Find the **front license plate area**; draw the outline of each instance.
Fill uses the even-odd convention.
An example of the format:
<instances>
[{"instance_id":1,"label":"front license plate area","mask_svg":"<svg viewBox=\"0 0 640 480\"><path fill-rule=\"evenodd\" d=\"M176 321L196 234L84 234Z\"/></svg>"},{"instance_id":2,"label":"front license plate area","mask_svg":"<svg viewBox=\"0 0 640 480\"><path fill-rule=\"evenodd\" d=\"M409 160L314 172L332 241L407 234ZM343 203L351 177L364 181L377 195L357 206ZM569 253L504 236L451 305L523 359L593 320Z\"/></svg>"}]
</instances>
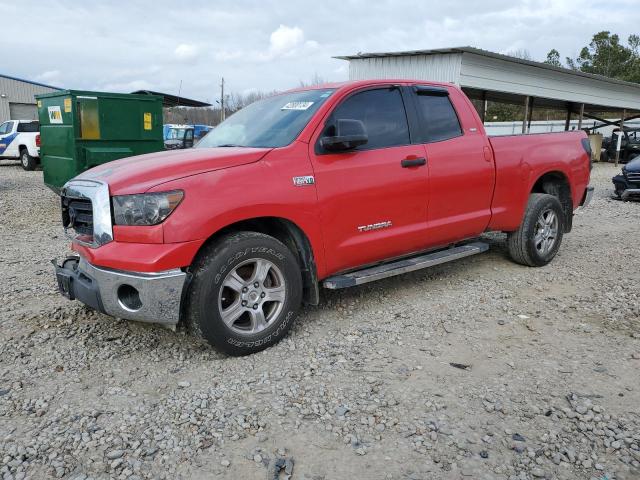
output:
<instances>
[{"instance_id":1,"label":"front license plate area","mask_svg":"<svg viewBox=\"0 0 640 480\"><path fill-rule=\"evenodd\" d=\"M73 292L73 280L71 276L62 269L58 267L56 270L56 277L58 285L59 292L64 296L70 300L74 300L75 298Z\"/></svg>"}]
</instances>

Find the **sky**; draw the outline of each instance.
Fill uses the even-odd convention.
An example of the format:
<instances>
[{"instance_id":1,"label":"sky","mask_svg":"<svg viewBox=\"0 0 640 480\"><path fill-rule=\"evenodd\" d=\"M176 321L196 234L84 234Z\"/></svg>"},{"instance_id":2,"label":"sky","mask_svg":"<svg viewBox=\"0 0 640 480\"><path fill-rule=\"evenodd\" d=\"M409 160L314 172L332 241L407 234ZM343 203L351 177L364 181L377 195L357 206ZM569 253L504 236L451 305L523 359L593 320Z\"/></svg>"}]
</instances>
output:
<instances>
[{"instance_id":1,"label":"sky","mask_svg":"<svg viewBox=\"0 0 640 480\"><path fill-rule=\"evenodd\" d=\"M20 0L0 0L2 57L0 73L65 88L121 92L148 89L211 102L220 97L220 78L225 77L225 91L245 94L254 91L284 90L319 77L327 81L348 80L348 62L331 57L362 52L397 51L462 46L472 46L501 53L527 49L533 59L543 61L551 47L559 50L562 57L575 57L597 31L608 30L617 33L625 40L631 33L640 33L640 0L618 0L613 4L601 1L527 0L438 0L378 0L327 0L310 2L303 0L202 0L187 2L156 0L152 1Z\"/></svg>"}]
</instances>

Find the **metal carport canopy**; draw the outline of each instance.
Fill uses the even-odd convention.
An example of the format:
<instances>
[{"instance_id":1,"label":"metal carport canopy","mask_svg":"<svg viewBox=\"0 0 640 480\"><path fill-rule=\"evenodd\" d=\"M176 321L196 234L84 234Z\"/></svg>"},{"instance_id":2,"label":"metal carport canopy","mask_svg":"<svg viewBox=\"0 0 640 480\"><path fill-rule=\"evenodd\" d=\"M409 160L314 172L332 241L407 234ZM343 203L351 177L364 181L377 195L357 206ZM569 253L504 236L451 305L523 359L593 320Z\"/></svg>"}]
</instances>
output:
<instances>
[{"instance_id":1,"label":"metal carport canopy","mask_svg":"<svg viewBox=\"0 0 640 480\"><path fill-rule=\"evenodd\" d=\"M610 111L617 110L640 111L640 85L633 83L559 67L469 47L452 48L382 53L360 53L356 55L334 57L349 61L349 79L386 78L406 78L450 82L460 86L474 98L521 103L523 97L535 97L535 106L541 106L577 110L569 105L583 105L586 111Z\"/></svg>"}]
</instances>

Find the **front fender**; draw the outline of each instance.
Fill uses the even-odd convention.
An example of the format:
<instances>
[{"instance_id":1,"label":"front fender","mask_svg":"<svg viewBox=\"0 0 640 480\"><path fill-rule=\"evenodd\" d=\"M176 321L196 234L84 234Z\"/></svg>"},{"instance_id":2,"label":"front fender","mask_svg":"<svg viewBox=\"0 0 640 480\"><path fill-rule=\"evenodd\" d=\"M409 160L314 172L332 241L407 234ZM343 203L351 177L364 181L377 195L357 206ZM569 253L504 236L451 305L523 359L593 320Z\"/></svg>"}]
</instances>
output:
<instances>
[{"instance_id":1,"label":"front fender","mask_svg":"<svg viewBox=\"0 0 640 480\"><path fill-rule=\"evenodd\" d=\"M187 242L207 239L224 228L239 222L264 217L275 217L286 220L296 225L309 239L320 276L324 273L324 252L315 185L295 186L291 175L314 175L310 165L304 158L308 158L305 149L303 157L300 153L282 152L276 156L269 155L259 162L200 174L165 183L149 191L182 189L186 193L181 204L163 224L163 243Z\"/></svg>"}]
</instances>

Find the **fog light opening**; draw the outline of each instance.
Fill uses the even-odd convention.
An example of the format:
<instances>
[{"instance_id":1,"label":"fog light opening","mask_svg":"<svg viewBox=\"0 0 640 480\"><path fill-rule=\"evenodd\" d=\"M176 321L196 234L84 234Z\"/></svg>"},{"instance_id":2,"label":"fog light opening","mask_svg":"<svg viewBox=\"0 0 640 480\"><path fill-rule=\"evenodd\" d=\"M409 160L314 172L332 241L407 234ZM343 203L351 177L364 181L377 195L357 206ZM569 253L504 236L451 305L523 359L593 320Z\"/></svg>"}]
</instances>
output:
<instances>
[{"instance_id":1,"label":"fog light opening","mask_svg":"<svg viewBox=\"0 0 640 480\"><path fill-rule=\"evenodd\" d=\"M126 310L133 312L138 311L142 306L138 290L132 286L127 284L123 284L118 287L117 294L118 299L120 306Z\"/></svg>"}]
</instances>

